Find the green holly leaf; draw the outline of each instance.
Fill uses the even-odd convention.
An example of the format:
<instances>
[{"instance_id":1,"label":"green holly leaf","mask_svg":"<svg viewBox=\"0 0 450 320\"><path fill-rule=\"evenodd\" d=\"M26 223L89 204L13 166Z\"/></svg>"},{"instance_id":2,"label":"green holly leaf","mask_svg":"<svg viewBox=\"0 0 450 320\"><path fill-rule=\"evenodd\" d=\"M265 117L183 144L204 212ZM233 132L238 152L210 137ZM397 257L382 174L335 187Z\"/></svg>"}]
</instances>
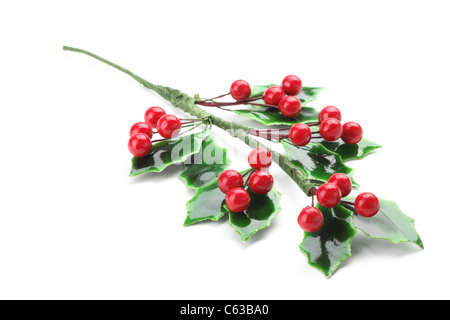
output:
<instances>
[{"instance_id":1,"label":"green holly leaf","mask_svg":"<svg viewBox=\"0 0 450 320\"><path fill-rule=\"evenodd\" d=\"M317 99L318 95L324 88L322 87L303 87L302 92L298 95L297 96L301 101L302 102L302 106L307 104L308 103Z\"/></svg>"},{"instance_id":2,"label":"green holly leaf","mask_svg":"<svg viewBox=\"0 0 450 320\"><path fill-rule=\"evenodd\" d=\"M328 278L332 275L341 263L351 255L351 244L356 232L352 222L352 212L340 205L332 208L327 208L317 205L324 217L324 223L322 227L319 231L312 233L305 232L300 248L307 256L309 264L323 272Z\"/></svg>"},{"instance_id":3,"label":"green holly leaf","mask_svg":"<svg viewBox=\"0 0 450 320\"><path fill-rule=\"evenodd\" d=\"M273 188L267 195L258 195L254 193L249 189L247 189L251 198L250 206L243 212L237 213L231 212L225 205L225 209L229 212L229 223L232 228L238 232L241 237L242 241L246 241L250 239L251 236L260 230L269 226L272 220L281 210L281 203L280 205L281 194Z\"/></svg>"},{"instance_id":4,"label":"green holly leaf","mask_svg":"<svg viewBox=\"0 0 450 320\"><path fill-rule=\"evenodd\" d=\"M348 144L344 142L340 139L337 141L332 142L322 139L319 143L329 150L336 153L340 155L343 161L355 160L359 160L364 158L370 153L379 148L381 148L381 146L363 137L360 142L356 144Z\"/></svg>"},{"instance_id":5,"label":"green holly leaf","mask_svg":"<svg viewBox=\"0 0 450 320\"><path fill-rule=\"evenodd\" d=\"M285 148L287 157L294 165L302 170L306 176L312 180L315 180L325 182L335 173L339 172L348 175L352 180L353 186L359 186L353 179L353 169L345 165L342 160L340 155L329 150L322 145L317 143L310 143L306 146L300 147L293 145L291 141L287 139L282 140L283 148Z\"/></svg>"},{"instance_id":6,"label":"green holly leaf","mask_svg":"<svg viewBox=\"0 0 450 320\"><path fill-rule=\"evenodd\" d=\"M227 169L231 161L228 157L228 153L227 149L218 146L210 136L203 141L201 149L199 152L191 156L188 160L184 162L184 169L179 176L186 182L187 187L196 189L208 185L219 177L221 173Z\"/></svg>"},{"instance_id":7,"label":"green holly leaf","mask_svg":"<svg viewBox=\"0 0 450 320\"><path fill-rule=\"evenodd\" d=\"M201 221L208 220L218 221L227 211L225 203L225 195L218 187L218 181L216 180L208 185L197 189L192 199L188 201L186 205L187 209L187 216L184 223L184 227Z\"/></svg>"},{"instance_id":8,"label":"green holly leaf","mask_svg":"<svg viewBox=\"0 0 450 320\"><path fill-rule=\"evenodd\" d=\"M248 109L233 110L237 114L255 120L267 126L274 125L293 125L297 123L314 122L318 121L318 117L319 113L316 109L309 107L303 107L299 115L295 117L291 118L285 117L277 108L273 107L262 107L257 106L253 107L249 107Z\"/></svg>"},{"instance_id":9,"label":"green holly leaf","mask_svg":"<svg viewBox=\"0 0 450 320\"><path fill-rule=\"evenodd\" d=\"M201 221L208 220L218 221L225 213L229 214L229 225L238 232L243 241L247 241L258 231L269 226L272 220L281 210L280 200L282 195L273 188L267 195L257 195L247 189L251 197L251 202L249 208L243 212L239 213L233 213L226 207L225 200L225 194L220 191L217 180L208 185L197 189L193 198L186 204L187 210L187 216L184 225L187 226Z\"/></svg>"},{"instance_id":10,"label":"green holly leaf","mask_svg":"<svg viewBox=\"0 0 450 320\"><path fill-rule=\"evenodd\" d=\"M358 215L352 205L344 204L345 208L355 213L353 216L353 223L355 227L371 238L388 240L393 243L398 243L411 242L424 249L423 243L415 228L415 223L413 219L407 215L401 210L396 202L382 199L379 199L380 203L380 210L375 216L368 218ZM345 200L354 201L354 197L345 199Z\"/></svg>"},{"instance_id":11,"label":"green holly leaf","mask_svg":"<svg viewBox=\"0 0 450 320\"><path fill-rule=\"evenodd\" d=\"M132 168L129 176L135 176L149 172L161 172L169 166L175 164L183 163L187 158L196 153L198 153L201 148L203 139L209 136L209 130L201 132L183 136L154 144L150 153L150 154L144 157L132 157Z\"/></svg>"}]
</instances>

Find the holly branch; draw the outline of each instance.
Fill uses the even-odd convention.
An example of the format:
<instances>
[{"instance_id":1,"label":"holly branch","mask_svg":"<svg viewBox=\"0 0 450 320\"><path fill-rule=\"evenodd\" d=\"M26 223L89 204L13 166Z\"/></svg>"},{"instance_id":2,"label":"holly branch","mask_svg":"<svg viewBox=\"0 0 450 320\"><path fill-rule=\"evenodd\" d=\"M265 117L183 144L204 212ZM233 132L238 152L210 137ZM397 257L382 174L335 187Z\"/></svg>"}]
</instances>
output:
<instances>
[{"instance_id":1,"label":"holly branch","mask_svg":"<svg viewBox=\"0 0 450 320\"><path fill-rule=\"evenodd\" d=\"M353 180L353 169L345 165L344 161L361 159L380 146L362 136L362 128L355 122L340 123L341 115L339 110L331 105L319 112L305 105L315 99L322 88L312 87L302 87L301 80L295 76L289 76L292 83L301 89L290 92L288 86L262 85L251 88L244 80L236 80L229 92L210 99L202 99L197 95L192 97L176 89L151 83L127 69L85 50L64 46L63 50L81 53L96 59L128 75L145 87L155 92L174 106L192 115L195 119L180 119L171 115L162 116L168 124L169 120L178 125L177 129L190 128L187 132L197 128L202 122L224 129L231 137L239 139L253 149L248 158L260 148L265 149L279 166L300 188L306 195L312 197L311 206L304 207L297 219L305 233L299 248L307 255L309 264L319 269L327 276L331 276L340 264L351 255L351 244L358 229L370 238L387 240L393 243L411 242L423 249L423 243L415 229L414 220L402 212L395 202L378 198L369 192L360 193L357 197L348 196L353 188L360 186ZM188 158L197 156L210 147L218 152L221 148L204 132L187 135L193 147L187 152L172 159L156 159L155 152L168 153L181 143L182 138L171 138L172 131L156 130L164 139L153 140L156 144L152 150L152 128L147 125L142 128L137 124L131 128L141 133L130 135L130 140L142 138L147 147L143 154L133 156L131 176L149 172L160 172L172 163L182 163L186 166L180 176L186 181L187 186L196 189L194 197L187 203L187 217L184 224L188 225L205 220L218 220L225 214L229 214L229 224L240 234L243 241L247 241L254 233L270 225L271 221L281 209L279 192L272 190L273 181L271 175L251 165L253 169L240 172L229 170L222 173L228 178L236 178L240 187L235 187L226 192L218 174L227 165L201 165L193 166L187 163ZM255 120L266 126L275 125L290 125L279 129L257 129L223 119L204 110L211 107L223 109L245 104L247 109L232 110L235 114ZM286 151L285 155L269 148L254 137L280 142ZM252 177L264 179L268 184L255 186L266 190L260 194L252 192ZM246 204L227 200L230 193L234 196L244 195ZM235 102L220 102L215 100L230 95L234 97ZM235 83L238 88L237 93L243 96L237 98L232 89ZM206 172L211 178L204 180L198 178ZM251 195L244 191L248 184ZM241 175L247 179L244 185ZM314 206L315 196L319 204ZM142 134L141 130L146 130L147 134ZM278 104L277 96L281 98Z\"/></svg>"}]
</instances>

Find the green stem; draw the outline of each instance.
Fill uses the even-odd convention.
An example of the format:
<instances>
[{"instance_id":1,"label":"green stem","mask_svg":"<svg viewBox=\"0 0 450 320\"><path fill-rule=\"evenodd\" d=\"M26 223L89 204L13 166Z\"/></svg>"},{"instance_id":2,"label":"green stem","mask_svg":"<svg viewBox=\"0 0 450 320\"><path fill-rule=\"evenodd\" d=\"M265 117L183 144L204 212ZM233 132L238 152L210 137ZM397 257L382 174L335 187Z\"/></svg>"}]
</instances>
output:
<instances>
[{"instance_id":1,"label":"green stem","mask_svg":"<svg viewBox=\"0 0 450 320\"><path fill-rule=\"evenodd\" d=\"M232 137L236 137L244 142L251 148L264 147L271 151L275 162L293 179L306 195L310 196L310 190L315 186L304 174L299 168L292 164L287 157L279 153L268 148L263 144L249 135L248 131L253 129L238 123L227 121L210 113L205 111L198 106L195 99L176 89L168 87L153 84L133 73L133 72L88 51L71 47L64 46L63 50L82 53L98 60L128 75L145 87L155 92L168 101L175 107L184 111L199 119L209 118L212 124L228 132Z\"/></svg>"}]
</instances>

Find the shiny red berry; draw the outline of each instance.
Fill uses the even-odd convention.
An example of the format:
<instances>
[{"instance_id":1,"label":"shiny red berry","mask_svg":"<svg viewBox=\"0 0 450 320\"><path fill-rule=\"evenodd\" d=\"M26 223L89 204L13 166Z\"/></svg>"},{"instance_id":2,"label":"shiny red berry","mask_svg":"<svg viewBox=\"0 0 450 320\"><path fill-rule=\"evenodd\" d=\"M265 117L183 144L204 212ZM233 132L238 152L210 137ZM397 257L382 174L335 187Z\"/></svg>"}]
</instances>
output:
<instances>
[{"instance_id":1,"label":"shiny red berry","mask_svg":"<svg viewBox=\"0 0 450 320\"><path fill-rule=\"evenodd\" d=\"M261 147L259 147L254 149L249 153L248 158L248 162L250 166L254 169L259 170L264 169L270 167L270 166L272 162L272 155L270 151L265 148Z\"/></svg>"},{"instance_id":2,"label":"shiny red berry","mask_svg":"<svg viewBox=\"0 0 450 320\"><path fill-rule=\"evenodd\" d=\"M154 129L155 127L156 129L158 120L164 115L167 113L162 108L157 106L153 106L148 109L147 110L144 117L145 122L152 126Z\"/></svg>"},{"instance_id":3,"label":"shiny red berry","mask_svg":"<svg viewBox=\"0 0 450 320\"><path fill-rule=\"evenodd\" d=\"M228 193L231 189L239 187L243 187L243 183L244 184L242 175L237 171L233 170L226 170L219 176L218 183L219 188L224 194Z\"/></svg>"},{"instance_id":4,"label":"shiny red berry","mask_svg":"<svg viewBox=\"0 0 450 320\"><path fill-rule=\"evenodd\" d=\"M339 188L341 192L341 196L344 197L348 196L351 192L352 188L352 184L351 180L346 174L340 173L335 173L329 178L328 182L334 184Z\"/></svg>"},{"instance_id":5,"label":"shiny red berry","mask_svg":"<svg viewBox=\"0 0 450 320\"><path fill-rule=\"evenodd\" d=\"M268 172L264 170L258 170L251 175L249 181L249 186L252 191L257 194L266 194L272 189L274 182L273 176Z\"/></svg>"},{"instance_id":6,"label":"shiny red berry","mask_svg":"<svg viewBox=\"0 0 450 320\"><path fill-rule=\"evenodd\" d=\"M143 157L149 154L151 150L152 147L152 143L149 136L145 134L141 133L138 133L133 135L129 138L128 147L129 151L136 157Z\"/></svg>"},{"instance_id":7,"label":"shiny red berry","mask_svg":"<svg viewBox=\"0 0 450 320\"><path fill-rule=\"evenodd\" d=\"M341 137L343 129L340 121L334 118L326 118L320 125L319 130L320 134L325 140L330 141L335 141L339 139Z\"/></svg>"},{"instance_id":8,"label":"shiny red berry","mask_svg":"<svg viewBox=\"0 0 450 320\"><path fill-rule=\"evenodd\" d=\"M330 208L334 207L340 202L341 198L341 192L338 186L332 183L324 183L317 189L317 193L316 194L317 200L322 206L326 208Z\"/></svg>"},{"instance_id":9,"label":"shiny red berry","mask_svg":"<svg viewBox=\"0 0 450 320\"><path fill-rule=\"evenodd\" d=\"M250 203L250 196L248 192L242 188L233 188L227 193L225 198L226 204L229 210L233 212L241 212L245 210L249 207Z\"/></svg>"},{"instance_id":10,"label":"shiny red berry","mask_svg":"<svg viewBox=\"0 0 450 320\"><path fill-rule=\"evenodd\" d=\"M355 144L359 142L362 139L363 133L362 127L357 123L355 122L348 122L343 125L343 130L342 135L341 137L344 142L348 144Z\"/></svg>"},{"instance_id":11,"label":"shiny red berry","mask_svg":"<svg viewBox=\"0 0 450 320\"><path fill-rule=\"evenodd\" d=\"M288 96L289 95L298 95L302 90L303 89L302 82L298 76L292 75L288 75L283 79L282 84L282 88Z\"/></svg>"},{"instance_id":12,"label":"shiny red berry","mask_svg":"<svg viewBox=\"0 0 450 320\"><path fill-rule=\"evenodd\" d=\"M278 106L279 103L281 99L285 96L285 92L284 91L281 87L277 86L272 86L267 89L264 93L263 98L264 102L269 105Z\"/></svg>"},{"instance_id":13,"label":"shiny red berry","mask_svg":"<svg viewBox=\"0 0 450 320\"><path fill-rule=\"evenodd\" d=\"M250 96L252 91L250 86L248 82L244 80L237 80L232 83L232 84L230 88L230 93L233 98L238 101L248 99Z\"/></svg>"},{"instance_id":14,"label":"shiny red berry","mask_svg":"<svg viewBox=\"0 0 450 320\"><path fill-rule=\"evenodd\" d=\"M144 122L136 122L131 128L129 134L129 136L131 136L138 133L146 134L150 138L152 138L153 132L152 128L148 123Z\"/></svg>"},{"instance_id":15,"label":"shiny red berry","mask_svg":"<svg viewBox=\"0 0 450 320\"><path fill-rule=\"evenodd\" d=\"M355 209L358 214L364 217L371 217L375 215L376 215L380 208L380 205L379 200L374 194L367 192L359 194L355 200Z\"/></svg>"},{"instance_id":16,"label":"shiny red berry","mask_svg":"<svg viewBox=\"0 0 450 320\"><path fill-rule=\"evenodd\" d=\"M181 129L181 122L178 117L177 117L173 115L168 115L168 114L163 116L158 120L157 127L158 133L163 137L168 139L176 137L179 133Z\"/></svg>"},{"instance_id":17,"label":"shiny red berry","mask_svg":"<svg viewBox=\"0 0 450 320\"><path fill-rule=\"evenodd\" d=\"M322 123L325 119L332 118L338 119L340 121L342 117L339 109L333 106L327 106L320 111L319 116L319 122Z\"/></svg>"},{"instance_id":18,"label":"shiny red berry","mask_svg":"<svg viewBox=\"0 0 450 320\"><path fill-rule=\"evenodd\" d=\"M301 123L297 123L290 128L289 134L289 138L294 145L299 146L304 146L306 145L310 142L311 138L311 132L310 127L306 125Z\"/></svg>"},{"instance_id":19,"label":"shiny red berry","mask_svg":"<svg viewBox=\"0 0 450 320\"><path fill-rule=\"evenodd\" d=\"M300 100L295 96L285 96L285 97L281 99L278 105L278 107L281 113L285 116L291 118L296 116L300 113L302 108Z\"/></svg>"},{"instance_id":20,"label":"shiny red berry","mask_svg":"<svg viewBox=\"0 0 450 320\"><path fill-rule=\"evenodd\" d=\"M297 220L299 225L304 231L312 233L317 231L320 230L323 225L324 221L324 219L323 215L319 209L314 207L309 206L309 207L304 208L300 213Z\"/></svg>"}]
</instances>

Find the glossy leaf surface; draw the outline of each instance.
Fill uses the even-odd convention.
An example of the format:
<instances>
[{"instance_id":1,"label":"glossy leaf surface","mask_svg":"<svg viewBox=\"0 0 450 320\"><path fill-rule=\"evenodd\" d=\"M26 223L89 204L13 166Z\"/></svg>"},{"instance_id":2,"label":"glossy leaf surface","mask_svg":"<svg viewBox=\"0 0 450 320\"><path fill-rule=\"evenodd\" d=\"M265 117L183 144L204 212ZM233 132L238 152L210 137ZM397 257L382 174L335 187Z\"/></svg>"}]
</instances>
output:
<instances>
[{"instance_id":1,"label":"glossy leaf surface","mask_svg":"<svg viewBox=\"0 0 450 320\"><path fill-rule=\"evenodd\" d=\"M218 187L217 179L215 181L208 185L197 189L195 194L193 198L187 202L186 206L187 208L187 216L183 226L187 226L201 221L208 220L218 221L227 211L225 203L225 195Z\"/></svg>"},{"instance_id":2,"label":"glossy leaf surface","mask_svg":"<svg viewBox=\"0 0 450 320\"><path fill-rule=\"evenodd\" d=\"M324 223L322 227L319 231L312 233L304 232L304 238L299 248L307 255L309 264L323 272L327 277L331 276L341 263L351 255L351 244L353 239L356 234L356 230L352 223L352 212L339 205L333 208L327 208L317 205L324 217Z\"/></svg>"},{"instance_id":3,"label":"glossy leaf surface","mask_svg":"<svg viewBox=\"0 0 450 320\"><path fill-rule=\"evenodd\" d=\"M247 189L251 197L251 202L249 207L244 212L236 213L230 211L225 207L229 214L229 225L238 232L241 237L242 241L247 241L254 234L260 230L269 226L272 220L281 210L280 200L281 198L281 194L273 188L267 195L258 195L254 193L249 189Z\"/></svg>"},{"instance_id":4,"label":"glossy leaf surface","mask_svg":"<svg viewBox=\"0 0 450 320\"><path fill-rule=\"evenodd\" d=\"M363 137L359 143L355 144L346 144L340 139L337 141L330 142L322 139L319 143L329 150L334 152L340 155L343 161L355 160L359 160L364 158L370 153L379 148L381 148L381 146Z\"/></svg>"},{"instance_id":5,"label":"glossy leaf surface","mask_svg":"<svg viewBox=\"0 0 450 320\"><path fill-rule=\"evenodd\" d=\"M230 212L225 203L225 194L221 192L218 186L217 180L208 185L197 189L195 195L187 204L187 216L184 225L187 226L201 221L208 220L218 221L225 213L229 213L229 223L240 235L242 240L246 241L259 230L269 226L272 220L281 210L280 200L282 195L273 188L267 195L257 195L247 189L251 197L251 202L249 208L243 212L239 213Z\"/></svg>"},{"instance_id":6,"label":"glossy leaf surface","mask_svg":"<svg viewBox=\"0 0 450 320\"><path fill-rule=\"evenodd\" d=\"M221 173L227 169L231 161L228 157L228 153L227 149L218 146L211 137L207 137L203 142L200 151L192 156L184 162L184 169L179 176L184 180L189 188L199 188L205 186L218 179Z\"/></svg>"},{"instance_id":7,"label":"glossy leaf surface","mask_svg":"<svg viewBox=\"0 0 450 320\"><path fill-rule=\"evenodd\" d=\"M198 152L201 148L203 139L209 136L209 131L204 131L164 141L154 144L149 155L140 158L136 157L132 157L132 168L129 176L135 176L149 172L160 172L172 164L178 164L183 162L192 155Z\"/></svg>"},{"instance_id":8,"label":"glossy leaf surface","mask_svg":"<svg viewBox=\"0 0 450 320\"><path fill-rule=\"evenodd\" d=\"M380 210L375 216L368 218L363 217L357 214L353 214L353 223L355 227L371 238L382 239L395 243L411 242L424 249L423 243L415 228L415 224L413 219L407 215L401 210L396 202L382 199L380 199ZM343 204L344 207L356 213L354 206ZM354 201L354 198L346 198L345 200Z\"/></svg>"},{"instance_id":9,"label":"glossy leaf surface","mask_svg":"<svg viewBox=\"0 0 450 320\"><path fill-rule=\"evenodd\" d=\"M357 186L359 185L352 180L353 169L345 165L339 155L325 148L323 145L315 143L310 143L306 146L302 147L298 147L292 144L291 140L283 139L282 143L286 151L286 155L291 162L302 170L306 176L313 180L316 180L324 182L328 181L329 177L335 173L339 172L347 175L351 178L354 185Z\"/></svg>"}]
</instances>

